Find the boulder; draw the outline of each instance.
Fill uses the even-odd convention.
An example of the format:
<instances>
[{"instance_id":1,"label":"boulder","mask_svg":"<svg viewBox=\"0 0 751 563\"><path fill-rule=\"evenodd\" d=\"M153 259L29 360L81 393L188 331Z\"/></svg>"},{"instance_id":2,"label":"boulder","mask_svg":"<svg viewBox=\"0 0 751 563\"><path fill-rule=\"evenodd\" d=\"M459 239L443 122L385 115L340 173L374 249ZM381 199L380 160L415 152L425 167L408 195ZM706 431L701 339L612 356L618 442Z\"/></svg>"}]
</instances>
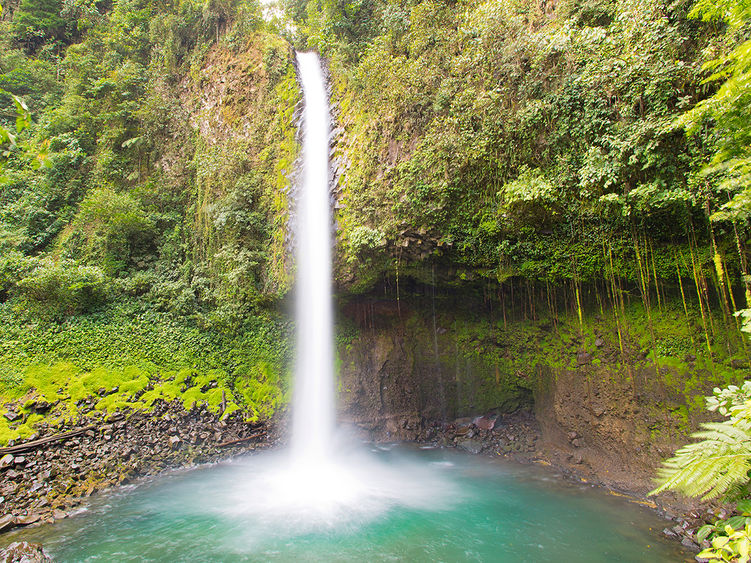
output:
<instances>
[{"instance_id":1,"label":"boulder","mask_svg":"<svg viewBox=\"0 0 751 563\"><path fill-rule=\"evenodd\" d=\"M31 513L27 515L16 517L16 524L22 526L30 525L37 522L41 519L41 515L37 513Z\"/></svg>"},{"instance_id":2,"label":"boulder","mask_svg":"<svg viewBox=\"0 0 751 563\"><path fill-rule=\"evenodd\" d=\"M478 454L482 451L483 445L482 441L478 439L464 439L457 442L457 447L466 451L472 454Z\"/></svg>"},{"instance_id":3,"label":"boulder","mask_svg":"<svg viewBox=\"0 0 751 563\"><path fill-rule=\"evenodd\" d=\"M55 509L52 511L52 515L55 520L60 520L68 517L68 513L63 510L59 509Z\"/></svg>"},{"instance_id":4,"label":"boulder","mask_svg":"<svg viewBox=\"0 0 751 563\"><path fill-rule=\"evenodd\" d=\"M13 528L16 524L15 521L15 517L11 514L7 514L0 517L0 533L1 533Z\"/></svg>"},{"instance_id":5,"label":"boulder","mask_svg":"<svg viewBox=\"0 0 751 563\"><path fill-rule=\"evenodd\" d=\"M20 413L14 410L10 409L4 414L4 416L9 422L13 422L20 419L22 417Z\"/></svg>"},{"instance_id":6,"label":"boulder","mask_svg":"<svg viewBox=\"0 0 751 563\"><path fill-rule=\"evenodd\" d=\"M52 408L53 404L52 403L40 398L33 401L27 406L35 412L41 414L48 412Z\"/></svg>"},{"instance_id":7,"label":"boulder","mask_svg":"<svg viewBox=\"0 0 751 563\"><path fill-rule=\"evenodd\" d=\"M0 551L0 563L44 563L53 562L53 560L44 550L41 545L27 542L13 542L4 549Z\"/></svg>"},{"instance_id":8,"label":"boulder","mask_svg":"<svg viewBox=\"0 0 751 563\"><path fill-rule=\"evenodd\" d=\"M478 429L482 430L486 430L488 431L493 429L495 425L497 418L495 417L483 416L475 418L473 422Z\"/></svg>"},{"instance_id":9,"label":"boulder","mask_svg":"<svg viewBox=\"0 0 751 563\"><path fill-rule=\"evenodd\" d=\"M681 541L681 545L690 550L696 552L700 551L700 549L698 545L688 537L683 537Z\"/></svg>"},{"instance_id":10,"label":"boulder","mask_svg":"<svg viewBox=\"0 0 751 563\"><path fill-rule=\"evenodd\" d=\"M579 366L590 364L592 360L592 355L589 353L585 351L581 351L577 353L577 362Z\"/></svg>"},{"instance_id":11,"label":"boulder","mask_svg":"<svg viewBox=\"0 0 751 563\"><path fill-rule=\"evenodd\" d=\"M3 468L9 467L13 464L14 456L11 454L7 454L0 458L0 470L5 469Z\"/></svg>"}]
</instances>

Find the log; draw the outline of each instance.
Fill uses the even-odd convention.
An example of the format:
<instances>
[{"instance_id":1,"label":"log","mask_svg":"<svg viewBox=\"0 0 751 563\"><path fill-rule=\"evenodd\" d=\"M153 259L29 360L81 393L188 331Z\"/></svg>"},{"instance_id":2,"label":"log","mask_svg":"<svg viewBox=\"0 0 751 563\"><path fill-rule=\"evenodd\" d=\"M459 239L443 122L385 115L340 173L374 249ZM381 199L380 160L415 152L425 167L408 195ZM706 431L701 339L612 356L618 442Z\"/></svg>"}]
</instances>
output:
<instances>
[{"instance_id":1,"label":"log","mask_svg":"<svg viewBox=\"0 0 751 563\"><path fill-rule=\"evenodd\" d=\"M97 428L93 425L47 437L17 445L0 448L0 455L20 453L35 449L41 446L52 443L64 440L81 435L88 431Z\"/></svg>"},{"instance_id":2,"label":"log","mask_svg":"<svg viewBox=\"0 0 751 563\"><path fill-rule=\"evenodd\" d=\"M253 439L261 437L265 435L267 431L264 431L251 435L247 437L229 441L218 444L217 447L225 447L249 441Z\"/></svg>"}]
</instances>

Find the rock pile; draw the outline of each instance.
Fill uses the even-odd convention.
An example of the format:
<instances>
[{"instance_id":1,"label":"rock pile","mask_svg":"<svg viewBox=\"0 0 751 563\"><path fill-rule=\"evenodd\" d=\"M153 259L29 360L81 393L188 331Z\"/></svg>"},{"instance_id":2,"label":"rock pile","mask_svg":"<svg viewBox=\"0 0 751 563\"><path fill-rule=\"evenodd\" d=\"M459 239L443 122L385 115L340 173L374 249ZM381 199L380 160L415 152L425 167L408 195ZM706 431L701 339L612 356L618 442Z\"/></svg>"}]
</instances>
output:
<instances>
[{"instance_id":1,"label":"rock pile","mask_svg":"<svg viewBox=\"0 0 751 563\"><path fill-rule=\"evenodd\" d=\"M668 538L679 541L683 547L695 552L711 547L711 542L706 539L699 544L695 534L700 528L706 524L714 524L719 520L726 520L732 516L734 512L724 507L716 506L710 506L695 509L688 512L679 517L673 517L675 525L663 529L663 534ZM697 557L696 561L709 561Z\"/></svg>"},{"instance_id":2,"label":"rock pile","mask_svg":"<svg viewBox=\"0 0 751 563\"><path fill-rule=\"evenodd\" d=\"M473 454L483 454L500 455L525 460L535 456L539 437L539 429L533 416L529 413L522 411L514 414L498 415L494 414L472 417L459 418L449 423L429 423L418 438L419 441L430 442L446 447L455 447Z\"/></svg>"},{"instance_id":3,"label":"rock pile","mask_svg":"<svg viewBox=\"0 0 751 563\"><path fill-rule=\"evenodd\" d=\"M67 517L69 510L80 503L80 498L142 476L153 475L168 469L197 463L212 462L270 443L267 424L247 424L238 411L223 419L203 406L185 410L181 401L165 402L156 402L152 411L117 412L109 414L91 410L74 423L42 428L34 441L0 449L0 533L17 526L48 522ZM64 439L56 439L61 435L71 436Z\"/></svg>"},{"instance_id":4,"label":"rock pile","mask_svg":"<svg viewBox=\"0 0 751 563\"><path fill-rule=\"evenodd\" d=\"M0 563L50 563L54 560L46 554L41 545L33 543L23 542L15 542L0 551Z\"/></svg>"}]
</instances>

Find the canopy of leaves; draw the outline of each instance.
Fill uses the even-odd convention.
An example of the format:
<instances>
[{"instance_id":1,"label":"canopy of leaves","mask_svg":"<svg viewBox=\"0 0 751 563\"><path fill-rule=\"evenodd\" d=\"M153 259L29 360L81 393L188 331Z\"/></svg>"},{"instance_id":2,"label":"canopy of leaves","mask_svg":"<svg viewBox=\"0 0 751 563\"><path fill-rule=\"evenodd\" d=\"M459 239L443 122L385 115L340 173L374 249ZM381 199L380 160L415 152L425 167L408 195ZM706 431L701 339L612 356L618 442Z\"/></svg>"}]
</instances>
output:
<instances>
[{"instance_id":1,"label":"canopy of leaves","mask_svg":"<svg viewBox=\"0 0 751 563\"><path fill-rule=\"evenodd\" d=\"M286 289L287 267L284 259L287 203L283 193L296 153L293 111L298 99L291 48L282 40L265 29L257 3L234 0L184 0L162 3L145 0L21 0L0 22L0 89L0 118L3 168L0 180L0 247L13 257L17 251L33 260L62 260L70 267L98 266L107 277L139 278L128 286L139 294L149 290L142 281L148 278L157 305L192 315L198 308L246 308ZM14 277L3 290L5 298L21 295L12 286L20 280ZM221 86L226 78L234 82L230 88ZM18 125L4 118L18 115Z\"/></svg>"},{"instance_id":2,"label":"canopy of leaves","mask_svg":"<svg viewBox=\"0 0 751 563\"><path fill-rule=\"evenodd\" d=\"M710 74L703 82L712 84L719 83L719 89L710 97L702 101L678 120L676 124L685 128L693 135L701 135L702 128L709 124L714 126L711 138L713 153L710 161L703 171L704 175L721 191L733 198L712 217L717 220L747 220L751 214L751 108L751 41L748 37L751 18L751 4L742 0L698 1L690 15L700 17L706 21L720 21L728 24L723 43L715 47L709 60L704 65L704 70Z\"/></svg>"}]
</instances>

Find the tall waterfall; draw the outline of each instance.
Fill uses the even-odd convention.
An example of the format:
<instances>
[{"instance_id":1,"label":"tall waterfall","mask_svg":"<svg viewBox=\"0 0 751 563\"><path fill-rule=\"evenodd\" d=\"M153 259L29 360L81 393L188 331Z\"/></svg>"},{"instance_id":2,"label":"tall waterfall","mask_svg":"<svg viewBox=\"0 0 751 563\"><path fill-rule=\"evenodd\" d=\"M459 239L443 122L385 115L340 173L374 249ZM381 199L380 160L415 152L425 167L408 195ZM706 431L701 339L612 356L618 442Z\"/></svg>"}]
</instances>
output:
<instances>
[{"instance_id":1,"label":"tall waterfall","mask_svg":"<svg viewBox=\"0 0 751 563\"><path fill-rule=\"evenodd\" d=\"M329 190L329 145L330 121L327 91L320 61L316 52L297 53L298 68L304 96L303 130L303 169L301 189L297 201L296 259L296 318L297 332L293 414L292 453L302 462L321 461L328 457L334 427L333 336L331 246L332 221Z\"/></svg>"},{"instance_id":2,"label":"tall waterfall","mask_svg":"<svg viewBox=\"0 0 751 563\"><path fill-rule=\"evenodd\" d=\"M330 118L327 93L320 60L315 53L297 53L298 70L304 96L302 166L302 179L296 201L296 355L292 409L292 442L289 454L281 465L271 464L254 476L249 496L264 515L276 515L285 527L294 519L303 530L311 526L329 526L336 522L346 522L348 526L374 518L398 505L416 508L435 505L435 501L449 494L453 487L426 469L404 462L384 463L353 441L347 442L340 432L334 448L335 427L332 268L333 226L329 185L329 150Z\"/></svg>"}]
</instances>

